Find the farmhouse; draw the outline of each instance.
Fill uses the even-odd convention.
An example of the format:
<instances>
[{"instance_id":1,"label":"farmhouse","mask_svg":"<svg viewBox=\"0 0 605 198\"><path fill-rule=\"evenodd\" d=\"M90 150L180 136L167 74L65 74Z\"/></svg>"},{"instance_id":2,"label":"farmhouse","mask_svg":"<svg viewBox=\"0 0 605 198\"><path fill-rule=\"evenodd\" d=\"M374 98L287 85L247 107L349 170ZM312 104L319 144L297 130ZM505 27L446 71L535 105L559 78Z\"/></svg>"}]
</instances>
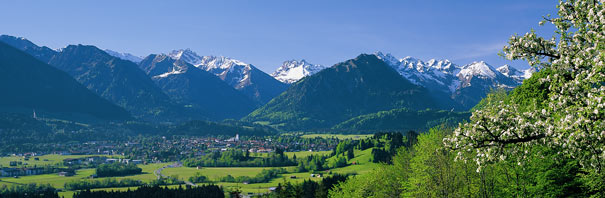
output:
<instances>
[{"instance_id":1,"label":"farmhouse","mask_svg":"<svg viewBox=\"0 0 605 198\"><path fill-rule=\"evenodd\" d=\"M5 177L21 176L30 175L36 175L45 173L43 168L1 168L0 171L0 176Z\"/></svg>"},{"instance_id":2,"label":"farmhouse","mask_svg":"<svg viewBox=\"0 0 605 198\"><path fill-rule=\"evenodd\" d=\"M72 176L75 174L72 172L59 172L58 175L61 176L65 177Z\"/></svg>"}]
</instances>

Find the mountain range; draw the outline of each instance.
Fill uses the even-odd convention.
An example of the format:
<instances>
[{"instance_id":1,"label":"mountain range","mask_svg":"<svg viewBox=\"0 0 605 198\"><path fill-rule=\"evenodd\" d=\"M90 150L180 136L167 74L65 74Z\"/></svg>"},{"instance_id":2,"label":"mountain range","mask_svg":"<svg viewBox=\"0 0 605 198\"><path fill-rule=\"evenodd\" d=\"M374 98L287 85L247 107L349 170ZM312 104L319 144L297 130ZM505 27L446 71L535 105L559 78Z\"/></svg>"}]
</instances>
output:
<instances>
[{"instance_id":1,"label":"mountain range","mask_svg":"<svg viewBox=\"0 0 605 198\"><path fill-rule=\"evenodd\" d=\"M232 87L225 83L217 76L181 60L175 60L170 56L163 54L157 55L153 54L148 56L140 62L139 67L166 93L174 100L180 103L207 113L210 118L220 120L228 118L239 118L246 115L259 105L254 101Z\"/></svg>"},{"instance_id":2,"label":"mountain range","mask_svg":"<svg viewBox=\"0 0 605 198\"><path fill-rule=\"evenodd\" d=\"M0 42L0 81L0 89L2 92L2 97L0 97L0 108L4 112L22 113L35 116L36 110L41 117L45 115L61 115L58 117L69 119L88 117L106 120L126 120L131 119L129 113L123 109L100 97L79 83L66 73L47 64L30 55L4 43Z\"/></svg>"},{"instance_id":3,"label":"mountain range","mask_svg":"<svg viewBox=\"0 0 605 198\"><path fill-rule=\"evenodd\" d=\"M519 71L507 65L497 68L497 69L483 61L474 62L469 64L460 66L455 64L448 60L440 60L432 59L426 62L409 56L401 59L396 58L390 54L385 54L377 51L374 55L385 62L401 74L404 78L417 85L425 87L433 92L446 94L458 104L461 110L468 110L479 102L491 89L498 88L504 88L508 89L513 88L521 84L523 80L530 77L535 70L533 68L522 71Z\"/></svg>"},{"instance_id":4,"label":"mountain range","mask_svg":"<svg viewBox=\"0 0 605 198\"><path fill-rule=\"evenodd\" d=\"M431 95L429 90L421 86L412 83L404 78L386 63L373 55L363 54L355 58L335 65L303 79L295 83L286 91L262 107L254 111L244 119L250 121L260 121L283 126L282 128L289 130L328 128L338 123L359 115L398 108L409 108L415 110L420 110L428 108L443 108Z\"/></svg>"},{"instance_id":5,"label":"mountain range","mask_svg":"<svg viewBox=\"0 0 605 198\"><path fill-rule=\"evenodd\" d=\"M213 74L217 76L231 86L257 102L264 104L285 90L289 86L258 69L254 66L235 59L219 56L200 56L188 49L184 50L175 50L168 54L169 56L177 60L181 60Z\"/></svg>"},{"instance_id":6,"label":"mountain range","mask_svg":"<svg viewBox=\"0 0 605 198\"><path fill-rule=\"evenodd\" d=\"M392 120L414 115L414 111L423 111L422 115L435 115L433 120L447 120L439 117L459 114L442 113L438 110L457 111L466 111L478 103L487 93L496 88L510 89L519 85L533 73L533 69L519 70L507 65L496 68L482 61L459 66L450 61L433 59L424 61L411 57L398 59L387 53L362 54L356 58L327 67L310 63L305 60L286 60L271 76L252 65L236 59L222 56L201 56L188 49L175 50L165 54L151 54L144 58L130 54L101 49L88 45L72 45L56 50L38 46L24 38L2 35L0 41L26 53L43 63L63 71L93 93L126 110L136 119L155 121L170 121L240 119L251 122L264 123L286 130L321 129L339 128L348 130L352 126L358 126L357 122L372 123L367 119L379 117L371 114L396 109L406 109L401 111L394 111ZM362 115L358 120L349 120Z\"/></svg>"},{"instance_id":7,"label":"mountain range","mask_svg":"<svg viewBox=\"0 0 605 198\"><path fill-rule=\"evenodd\" d=\"M430 60L426 62L410 57L398 59L389 54L378 52L372 54L363 54L354 59L340 63L297 81L285 92L244 118L244 120L271 124L286 130L325 129L351 129L365 130L369 129L368 124L362 123L378 123L375 118L384 116L370 114L377 112L398 109L406 109L402 111L394 111L389 119L417 119L409 116L414 115L430 116L432 120L425 120L424 122L446 121L453 116L457 120L469 114L446 114L435 110L451 110L466 111L475 105L493 89L500 88L509 89L521 84L524 79L531 76L532 70L528 70L521 72L509 66L503 66L497 69L482 61L460 66L446 60ZM295 65L301 68L306 64L285 64L277 70L282 71ZM355 120L346 120L365 114L371 115ZM397 124L381 125L386 129ZM425 123L419 124L423 126L429 126ZM412 111L424 112L417 114ZM286 75L276 75L281 77Z\"/></svg>"}]
</instances>

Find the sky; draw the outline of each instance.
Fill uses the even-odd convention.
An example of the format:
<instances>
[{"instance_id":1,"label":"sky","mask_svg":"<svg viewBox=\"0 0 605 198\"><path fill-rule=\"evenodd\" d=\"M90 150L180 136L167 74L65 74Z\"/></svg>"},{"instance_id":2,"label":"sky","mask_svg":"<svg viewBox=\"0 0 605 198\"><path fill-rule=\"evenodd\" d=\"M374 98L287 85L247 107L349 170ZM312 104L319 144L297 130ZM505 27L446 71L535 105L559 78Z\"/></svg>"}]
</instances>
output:
<instances>
[{"instance_id":1,"label":"sky","mask_svg":"<svg viewBox=\"0 0 605 198\"><path fill-rule=\"evenodd\" d=\"M55 49L71 44L86 44L121 52L127 52L140 56L169 52L175 49L189 48L201 55L214 55L231 57L253 65L270 74L286 60L303 59L311 63L329 66L353 58L362 53L372 53L379 51L390 53L399 58L410 56L425 60L432 59L448 59L460 65L483 60L495 67L508 64L521 69L528 68L527 63L520 61L509 62L497 54L507 42L509 37L515 34L523 34L533 28L540 34L549 37L555 29L551 26L539 26L538 22L547 14L556 14L556 0L512 0L496 1L444 0L440 1L426 0L369 0L365 1L349 0L257 0L185 1L181 0L163 1L138 1L108 0L102 1L38 1L4 0L0 14L0 34L24 37L39 45L43 45Z\"/></svg>"}]
</instances>

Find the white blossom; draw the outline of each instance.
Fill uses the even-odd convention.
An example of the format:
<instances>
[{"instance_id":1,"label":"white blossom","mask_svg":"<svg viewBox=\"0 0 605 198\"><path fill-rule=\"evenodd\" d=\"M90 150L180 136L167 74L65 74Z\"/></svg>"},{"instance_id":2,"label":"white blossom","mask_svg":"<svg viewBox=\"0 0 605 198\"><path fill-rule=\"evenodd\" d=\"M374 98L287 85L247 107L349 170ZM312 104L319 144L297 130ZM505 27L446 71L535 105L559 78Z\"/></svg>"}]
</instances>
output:
<instances>
[{"instance_id":1,"label":"white blossom","mask_svg":"<svg viewBox=\"0 0 605 198\"><path fill-rule=\"evenodd\" d=\"M533 30L521 36L513 35L500 55L512 60L525 60L531 65L540 69L546 69L552 72L536 81L548 87L549 98L543 104L536 101L528 106L501 102L488 105L482 109L473 112L470 122L460 126L452 137L444 139L445 146L464 151L476 151L474 161L481 166L491 162L516 159L521 166L531 147L538 144L561 149L560 155L571 156L578 159L583 166L599 171L605 167L605 113L604 109L605 85L605 11L604 1L596 2L585 0L559 1L557 17L544 19L555 26L557 30L552 38L547 39L537 36ZM464 159L464 154L459 152L458 159Z\"/></svg>"}]
</instances>

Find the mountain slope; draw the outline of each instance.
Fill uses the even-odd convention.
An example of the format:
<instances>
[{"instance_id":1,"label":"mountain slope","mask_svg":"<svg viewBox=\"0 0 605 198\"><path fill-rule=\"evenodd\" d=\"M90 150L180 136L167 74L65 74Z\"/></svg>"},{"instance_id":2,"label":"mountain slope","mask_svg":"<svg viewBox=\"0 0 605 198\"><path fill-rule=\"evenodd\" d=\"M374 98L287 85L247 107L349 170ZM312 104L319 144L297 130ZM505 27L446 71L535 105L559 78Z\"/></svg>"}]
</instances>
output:
<instances>
[{"instance_id":1,"label":"mountain slope","mask_svg":"<svg viewBox=\"0 0 605 198\"><path fill-rule=\"evenodd\" d=\"M411 130L421 132L442 124L449 126L455 126L459 123L469 119L471 113L467 112L454 112L442 110L427 110L415 111L403 108L401 109L396 109L358 116L338 124L333 127L334 130L345 131L349 132L354 131L360 132L395 131L405 132Z\"/></svg>"},{"instance_id":2,"label":"mountain slope","mask_svg":"<svg viewBox=\"0 0 605 198\"><path fill-rule=\"evenodd\" d=\"M96 93L106 99L126 109L135 117L148 120L173 120L188 119L190 115L184 113L184 109L174 104L167 95L163 93L147 75L133 62L124 60L111 56L105 52L93 46L77 45L70 45L65 48L50 60L49 64L54 66L66 72L90 90Z\"/></svg>"},{"instance_id":3,"label":"mountain slope","mask_svg":"<svg viewBox=\"0 0 605 198\"><path fill-rule=\"evenodd\" d=\"M295 82L307 76L312 75L326 68L321 65L314 65L307 62L304 59L300 61L294 60L286 61L273 73L270 75L281 82L290 84Z\"/></svg>"},{"instance_id":4,"label":"mountain slope","mask_svg":"<svg viewBox=\"0 0 605 198\"><path fill-rule=\"evenodd\" d=\"M188 49L184 50L174 50L168 55L177 60L181 60L214 74L231 86L240 91L252 99L262 104L264 104L285 90L288 86L253 66L237 60L225 57L209 56L200 56Z\"/></svg>"},{"instance_id":5,"label":"mountain slope","mask_svg":"<svg viewBox=\"0 0 605 198\"><path fill-rule=\"evenodd\" d=\"M38 60L34 57L4 43L0 41L0 85L0 92L2 92L2 97L0 97L0 105L3 110L30 113L34 109L39 112L50 113L54 115L71 117L77 115L85 115L103 119L114 120L130 119L129 114L123 109L96 95L81 85L66 73Z\"/></svg>"},{"instance_id":6,"label":"mountain slope","mask_svg":"<svg viewBox=\"0 0 605 198\"><path fill-rule=\"evenodd\" d=\"M359 115L397 108L409 108L415 110L438 107L426 89L411 83L402 77L388 65L373 55L363 54L354 59L343 62L321 71L316 74L302 79L294 84L286 91L262 107L253 112L243 119L250 121L261 121L280 126L284 129L289 130L328 128L333 125Z\"/></svg>"},{"instance_id":7,"label":"mountain slope","mask_svg":"<svg viewBox=\"0 0 605 198\"><path fill-rule=\"evenodd\" d=\"M57 52L49 48L44 46L42 47L36 45L30 41L22 37L17 37L6 35L0 35L0 42L4 42L5 43L29 54L46 63L47 62L53 57Z\"/></svg>"},{"instance_id":8,"label":"mountain slope","mask_svg":"<svg viewBox=\"0 0 605 198\"><path fill-rule=\"evenodd\" d=\"M209 114L208 117L218 120L229 118L240 118L246 115L256 108L257 104L253 101L221 80L221 79L214 75L180 60L175 60L166 55L148 55L138 66L149 75L158 86L174 100L200 109Z\"/></svg>"}]
</instances>

